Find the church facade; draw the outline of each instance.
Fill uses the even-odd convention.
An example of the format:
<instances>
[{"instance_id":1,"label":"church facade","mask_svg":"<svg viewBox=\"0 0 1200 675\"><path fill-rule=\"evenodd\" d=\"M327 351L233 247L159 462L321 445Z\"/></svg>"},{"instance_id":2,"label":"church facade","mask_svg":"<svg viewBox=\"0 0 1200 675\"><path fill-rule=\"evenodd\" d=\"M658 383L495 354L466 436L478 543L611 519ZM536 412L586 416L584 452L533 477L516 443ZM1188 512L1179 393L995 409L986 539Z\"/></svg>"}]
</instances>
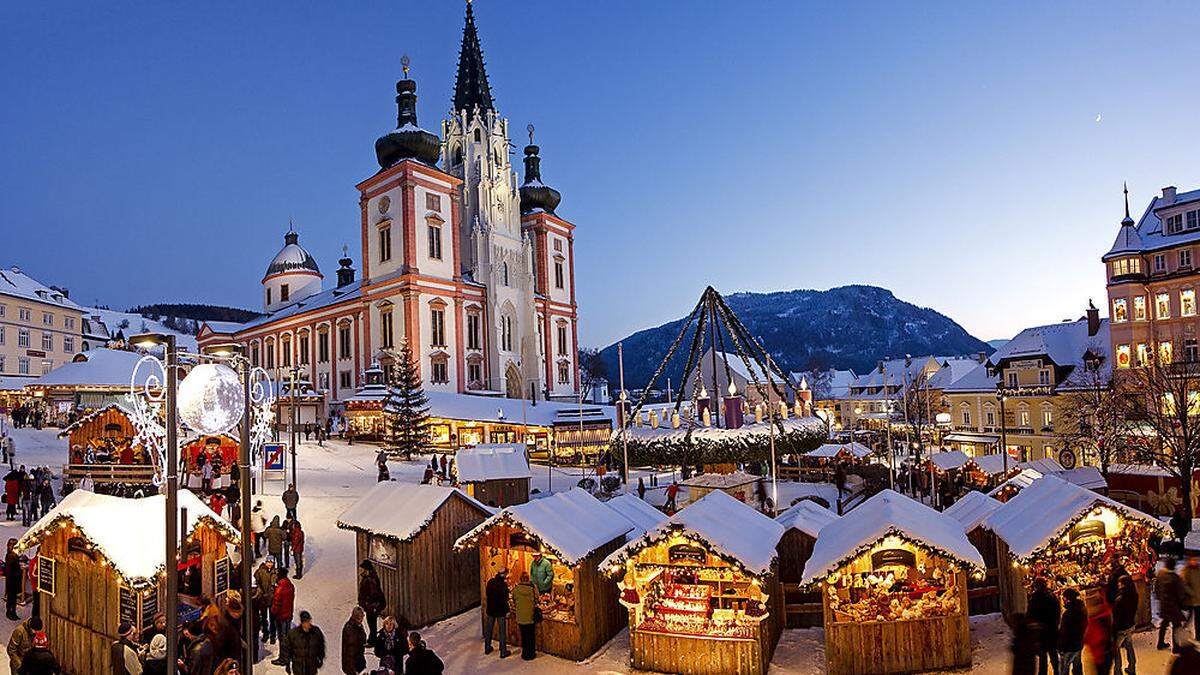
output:
<instances>
[{"instance_id":1,"label":"church facade","mask_svg":"<svg viewBox=\"0 0 1200 675\"><path fill-rule=\"evenodd\" d=\"M230 341L241 344L252 361L284 379L294 367L332 402L347 400L363 383L364 371L375 362L387 372L395 365L402 339L413 349L427 390L464 393L501 394L511 397L570 398L578 391L577 308L574 284L574 225L556 214L561 195L541 181L539 149L528 126L530 142L524 149L524 180L519 183L509 150L509 123L497 110L487 78L472 9L468 3L452 109L438 136L417 125L415 82L406 76L396 84L397 126L375 141L379 172L358 183L361 239L361 279L346 252L330 289L315 259L299 244L299 234L291 230L261 281L264 316L244 324L206 323L198 336L200 348Z\"/></svg>"}]
</instances>

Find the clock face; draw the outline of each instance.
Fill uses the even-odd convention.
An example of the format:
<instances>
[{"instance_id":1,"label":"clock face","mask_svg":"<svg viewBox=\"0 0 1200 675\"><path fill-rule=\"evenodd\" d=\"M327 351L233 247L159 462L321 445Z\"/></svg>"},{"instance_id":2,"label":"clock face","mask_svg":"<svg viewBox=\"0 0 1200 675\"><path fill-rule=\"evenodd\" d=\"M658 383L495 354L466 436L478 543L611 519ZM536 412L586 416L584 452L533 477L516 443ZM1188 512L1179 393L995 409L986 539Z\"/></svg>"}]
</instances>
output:
<instances>
[{"instance_id":1,"label":"clock face","mask_svg":"<svg viewBox=\"0 0 1200 675\"><path fill-rule=\"evenodd\" d=\"M391 204L390 196L385 195L379 200L378 205L378 210L380 214L386 214L390 208Z\"/></svg>"}]
</instances>

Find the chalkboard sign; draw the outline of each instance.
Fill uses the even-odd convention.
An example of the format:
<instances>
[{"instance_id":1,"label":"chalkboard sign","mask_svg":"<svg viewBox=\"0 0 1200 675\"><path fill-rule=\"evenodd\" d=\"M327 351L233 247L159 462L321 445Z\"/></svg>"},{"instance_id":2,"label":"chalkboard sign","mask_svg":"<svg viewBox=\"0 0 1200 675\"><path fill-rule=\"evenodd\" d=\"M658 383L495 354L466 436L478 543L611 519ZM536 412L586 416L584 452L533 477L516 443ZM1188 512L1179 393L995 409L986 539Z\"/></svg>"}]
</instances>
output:
<instances>
[{"instance_id":1,"label":"chalkboard sign","mask_svg":"<svg viewBox=\"0 0 1200 675\"><path fill-rule=\"evenodd\" d=\"M144 629L153 625L154 617L159 611L158 594L157 588L153 588L141 595L141 627Z\"/></svg>"},{"instance_id":2,"label":"chalkboard sign","mask_svg":"<svg viewBox=\"0 0 1200 675\"><path fill-rule=\"evenodd\" d=\"M913 552L903 549L885 549L872 554L871 559L873 569L877 569L887 566L894 566L915 567L916 563L916 558Z\"/></svg>"},{"instance_id":3,"label":"chalkboard sign","mask_svg":"<svg viewBox=\"0 0 1200 675\"><path fill-rule=\"evenodd\" d=\"M230 561L227 556L214 562L215 595L219 597L223 593L227 592L230 587Z\"/></svg>"},{"instance_id":4,"label":"chalkboard sign","mask_svg":"<svg viewBox=\"0 0 1200 675\"><path fill-rule=\"evenodd\" d=\"M38 590L52 596L56 595L56 571L57 561L48 557L39 556L37 579Z\"/></svg>"},{"instance_id":5,"label":"chalkboard sign","mask_svg":"<svg viewBox=\"0 0 1200 675\"><path fill-rule=\"evenodd\" d=\"M689 562L703 565L706 562L707 556L705 549L695 546L684 544L672 546L668 549L668 555L670 562L674 563L679 562Z\"/></svg>"},{"instance_id":6,"label":"chalkboard sign","mask_svg":"<svg viewBox=\"0 0 1200 675\"><path fill-rule=\"evenodd\" d=\"M119 618L121 622L128 622L134 626L138 616L137 595L132 589L123 586L119 588Z\"/></svg>"}]
</instances>

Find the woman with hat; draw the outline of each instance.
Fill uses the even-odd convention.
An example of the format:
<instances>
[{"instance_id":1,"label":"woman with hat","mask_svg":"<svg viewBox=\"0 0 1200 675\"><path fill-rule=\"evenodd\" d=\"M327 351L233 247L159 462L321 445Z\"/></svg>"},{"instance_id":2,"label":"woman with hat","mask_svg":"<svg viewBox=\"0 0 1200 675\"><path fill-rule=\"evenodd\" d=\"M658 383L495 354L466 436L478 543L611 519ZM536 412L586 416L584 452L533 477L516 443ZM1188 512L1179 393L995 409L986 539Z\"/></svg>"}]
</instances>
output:
<instances>
[{"instance_id":1,"label":"woman with hat","mask_svg":"<svg viewBox=\"0 0 1200 675\"><path fill-rule=\"evenodd\" d=\"M59 675L61 669L56 659L49 649L47 635L39 630L33 637L32 648L25 656L16 675Z\"/></svg>"},{"instance_id":2,"label":"woman with hat","mask_svg":"<svg viewBox=\"0 0 1200 675\"><path fill-rule=\"evenodd\" d=\"M151 639L149 645L146 659L143 670L143 675L165 675L167 671L166 663L167 651L167 642L165 634L161 633L157 633Z\"/></svg>"}]
</instances>

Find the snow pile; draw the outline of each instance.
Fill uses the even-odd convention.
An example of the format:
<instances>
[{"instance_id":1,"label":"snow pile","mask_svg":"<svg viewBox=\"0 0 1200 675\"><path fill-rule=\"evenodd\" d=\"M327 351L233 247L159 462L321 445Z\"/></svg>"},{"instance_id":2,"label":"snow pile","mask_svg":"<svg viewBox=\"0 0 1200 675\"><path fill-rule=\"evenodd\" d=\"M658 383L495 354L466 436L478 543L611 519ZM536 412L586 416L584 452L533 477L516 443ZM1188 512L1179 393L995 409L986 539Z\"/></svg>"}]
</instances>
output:
<instances>
[{"instance_id":1,"label":"snow pile","mask_svg":"<svg viewBox=\"0 0 1200 675\"><path fill-rule=\"evenodd\" d=\"M829 523L838 519L837 515L832 511L818 504L814 501L805 499L799 502L793 506L776 516L775 520L787 529L794 528L815 539L823 527Z\"/></svg>"},{"instance_id":2,"label":"snow pile","mask_svg":"<svg viewBox=\"0 0 1200 675\"><path fill-rule=\"evenodd\" d=\"M75 490L30 528L18 541L17 548L20 553L38 545L61 524L69 523L78 529L81 537L97 550L133 588L155 584L165 565L166 496L162 495L133 499L98 494L85 490ZM187 530L182 540L193 533L201 522L207 523L232 543L237 543L239 532L188 490L178 490L178 509L187 512Z\"/></svg>"},{"instance_id":3,"label":"snow pile","mask_svg":"<svg viewBox=\"0 0 1200 675\"><path fill-rule=\"evenodd\" d=\"M491 511L474 499L454 488L420 484L416 485L391 481L378 483L364 494L356 503L342 513L337 522L337 527L342 529L357 530L402 541L409 541L424 530L432 521L434 515L449 498L459 498L479 510L483 517L491 516Z\"/></svg>"},{"instance_id":4,"label":"snow pile","mask_svg":"<svg viewBox=\"0 0 1200 675\"><path fill-rule=\"evenodd\" d=\"M970 491L941 513L946 516L952 518L960 523L964 532L970 532L980 525L990 514L1001 507L1003 503L981 492L975 491Z\"/></svg>"},{"instance_id":5,"label":"snow pile","mask_svg":"<svg viewBox=\"0 0 1200 675\"><path fill-rule=\"evenodd\" d=\"M1010 457L998 453L978 456L971 458L970 463L979 471L989 476L1000 475L1018 468L1017 463Z\"/></svg>"},{"instance_id":6,"label":"snow pile","mask_svg":"<svg viewBox=\"0 0 1200 675\"><path fill-rule=\"evenodd\" d=\"M863 444L856 442L851 442L844 444L839 444L827 443L807 453L806 456L816 458L834 458L844 452L860 459L869 457L873 452Z\"/></svg>"},{"instance_id":7,"label":"snow pile","mask_svg":"<svg viewBox=\"0 0 1200 675\"><path fill-rule=\"evenodd\" d=\"M728 474L720 473L708 473L698 475L681 482L680 484L687 487L696 487L716 489L726 489L744 485L762 480L761 476L752 475L742 471L736 471Z\"/></svg>"},{"instance_id":8,"label":"snow pile","mask_svg":"<svg viewBox=\"0 0 1200 675\"><path fill-rule=\"evenodd\" d=\"M810 584L820 580L846 563L864 553L889 535L894 535L926 547L977 572L982 572L986 566L980 554L967 538L958 521L891 490L883 490L837 520L822 528L819 533L811 555L805 566L801 584Z\"/></svg>"},{"instance_id":9,"label":"snow pile","mask_svg":"<svg viewBox=\"0 0 1200 675\"><path fill-rule=\"evenodd\" d=\"M666 515L634 494L626 493L603 503L603 504L627 519L634 529L626 534L627 541L636 538L666 520Z\"/></svg>"},{"instance_id":10,"label":"snow pile","mask_svg":"<svg viewBox=\"0 0 1200 675\"><path fill-rule=\"evenodd\" d=\"M525 455L525 444L491 444L474 446L474 448L458 450L455 456L455 466L460 483L467 483L497 480L531 478L531 473Z\"/></svg>"},{"instance_id":11,"label":"snow pile","mask_svg":"<svg viewBox=\"0 0 1200 675\"><path fill-rule=\"evenodd\" d=\"M947 471L960 468L969 462L970 458L966 454L961 451L956 450L954 451L942 452L934 453L930 456L930 460L939 471Z\"/></svg>"},{"instance_id":12,"label":"snow pile","mask_svg":"<svg viewBox=\"0 0 1200 675\"><path fill-rule=\"evenodd\" d=\"M1096 493L1068 482L1056 476L1045 476L1040 478L986 518L983 525L1004 540L1014 558L1022 562L1027 561L1064 535L1080 520L1098 506L1106 506L1126 518L1143 522L1147 527L1161 531L1166 536L1171 536L1171 529L1156 518Z\"/></svg>"},{"instance_id":13,"label":"snow pile","mask_svg":"<svg viewBox=\"0 0 1200 675\"><path fill-rule=\"evenodd\" d=\"M581 488L574 488L569 491L558 493L526 503L507 507L483 522L456 541L455 548L461 550L471 546L484 534L499 524L508 523L521 529L533 536L550 549L568 566L574 566L594 551L633 529L631 523Z\"/></svg>"},{"instance_id":14,"label":"snow pile","mask_svg":"<svg viewBox=\"0 0 1200 675\"><path fill-rule=\"evenodd\" d=\"M740 566L751 575L762 576L770 572L777 556L776 547L785 530L784 526L724 492L714 491L678 512L673 516L611 554L601 564L602 569L619 569L624 562L639 551L674 534L679 534L702 542L713 553Z\"/></svg>"}]
</instances>

